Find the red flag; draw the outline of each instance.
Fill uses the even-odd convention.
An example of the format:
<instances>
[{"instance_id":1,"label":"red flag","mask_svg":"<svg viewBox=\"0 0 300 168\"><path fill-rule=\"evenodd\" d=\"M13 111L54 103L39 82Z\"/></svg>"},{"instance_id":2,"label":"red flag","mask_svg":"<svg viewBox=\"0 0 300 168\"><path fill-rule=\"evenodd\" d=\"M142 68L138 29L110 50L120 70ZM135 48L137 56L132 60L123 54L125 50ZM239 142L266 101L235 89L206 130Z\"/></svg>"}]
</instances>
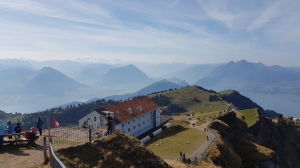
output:
<instances>
[{"instance_id":1,"label":"red flag","mask_svg":"<svg viewBox=\"0 0 300 168\"><path fill-rule=\"evenodd\" d=\"M60 126L57 120L54 118L54 126L57 128L61 127Z\"/></svg>"}]
</instances>

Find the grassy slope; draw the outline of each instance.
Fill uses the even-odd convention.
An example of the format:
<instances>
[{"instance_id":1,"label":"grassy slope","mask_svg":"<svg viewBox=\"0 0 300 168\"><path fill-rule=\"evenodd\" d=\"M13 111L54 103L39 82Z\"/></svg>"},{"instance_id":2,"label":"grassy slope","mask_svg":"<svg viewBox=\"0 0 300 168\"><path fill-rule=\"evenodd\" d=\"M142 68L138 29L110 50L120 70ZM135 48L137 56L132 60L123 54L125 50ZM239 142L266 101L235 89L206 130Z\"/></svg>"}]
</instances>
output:
<instances>
[{"instance_id":1,"label":"grassy slope","mask_svg":"<svg viewBox=\"0 0 300 168\"><path fill-rule=\"evenodd\" d=\"M247 123L248 127L249 127L256 123L257 117L258 117L257 110L256 108L252 109L242 110L239 112L243 114L245 118L245 122Z\"/></svg>"},{"instance_id":2,"label":"grassy slope","mask_svg":"<svg viewBox=\"0 0 300 168\"><path fill-rule=\"evenodd\" d=\"M149 95L150 98L161 94L165 96L170 97L173 104L177 104L184 107L187 111L177 116L174 116L171 129L157 136L155 141L149 142L148 148L158 155L163 158L171 158L178 157L180 151L181 151L187 154L191 153L204 142L206 137L205 133L195 129L189 127L185 122L180 122L183 120L187 120L190 118L193 120L208 118L210 116L214 116L218 114L220 110L228 109L228 103L224 101L219 101L213 102L209 101L209 97L210 93L205 91L201 89L196 86L191 86L186 88L185 88L157 94ZM190 116L185 115L187 114L191 114L195 113L194 117ZM196 97L198 101L194 101ZM156 144L160 144L160 146L156 146Z\"/></svg>"},{"instance_id":3,"label":"grassy slope","mask_svg":"<svg viewBox=\"0 0 300 168\"><path fill-rule=\"evenodd\" d=\"M195 118L203 118L217 114L220 110L223 110L228 108L228 106L227 102L223 101L219 101L213 102L209 101L209 97L210 93L205 91L201 89L196 86L191 86L186 88L185 88L157 94L149 95L150 98L161 94L172 98L172 103L177 104L184 107L187 111L183 113L179 116L175 116L175 119L180 120L185 119L183 120L190 118L185 116L184 114L190 114L194 112L195 114ZM196 102L195 103L195 98L200 101ZM210 112L215 112L213 113Z\"/></svg>"},{"instance_id":4,"label":"grassy slope","mask_svg":"<svg viewBox=\"0 0 300 168\"><path fill-rule=\"evenodd\" d=\"M206 134L198 129L190 128L186 122L182 122L177 120L171 120L172 127L160 134L146 146L149 149L162 158L174 158L179 157L179 152L182 152L186 154L186 155L190 154L202 144L206 139ZM158 144L161 146L156 146L156 144Z\"/></svg>"}]
</instances>

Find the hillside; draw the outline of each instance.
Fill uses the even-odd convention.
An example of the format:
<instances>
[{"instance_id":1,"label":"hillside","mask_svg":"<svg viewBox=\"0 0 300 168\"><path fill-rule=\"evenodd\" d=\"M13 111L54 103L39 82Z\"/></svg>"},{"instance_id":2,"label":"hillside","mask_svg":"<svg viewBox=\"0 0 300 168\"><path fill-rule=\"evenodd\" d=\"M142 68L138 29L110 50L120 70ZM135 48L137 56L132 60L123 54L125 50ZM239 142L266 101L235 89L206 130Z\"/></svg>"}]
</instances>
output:
<instances>
[{"instance_id":1,"label":"hillside","mask_svg":"<svg viewBox=\"0 0 300 168\"><path fill-rule=\"evenodd\" d=\"M253 126L251 130L254 134L256 142L275 151L278 155L279 166L289 168L300 167L300 141L299 143L300 135L300 126L296 125L289 124L282 120L274 120L275 122L267 118L262 118L258 124Z\"/></svg>"},{"instance_id":2,"label":"hillside","mask_svg":"<svg viewBox=\"0 0 300 168\"><path fill-rule=\"evenodd\" d=\"M267 66L261 63L253 63L242 60L241 61L235 62L231 61L214 69L208 76L198 80L198 81L193 84L202 86L206 88L217 90L232 89L242 91L270 93L279 93L296 94L300 94L300 73L292 70L275 65L273 66Z\"/></svg>"},{"instance_id":3,"label":"hillside","mask_svg":"<svg viewBox=\"0 0 300 168\"><path fill-rule=\"evenodd\" d=\"M117 131L115 135L99 140L97 140L91 144L86 144L75 147L70 147L66 149L61 149L56 152L59 159L63 162L66 167L76 167L80 168L87 167L103 167L107 168L126 167L157 167L172 168L160 158L143 146L138 139L134 138L130 136Z\"/></svg>"},{"instance_id":4,"label":"hillside","mask_svg":"<svg viewBox=\"0 0 300 168\"><path fill-rule=\"evenodd\" d=\"M275 167L279 165L277 158L278 157L277 153L273 150L256 142L253 141L253 137L247 132L248 128L246 123L237 117L235 112L231 112L219 117L208 126L211 128L217 130L218 137L211 148L207 152L204 158L203 162L211 163L217 166L237 168L244 167L242 168L263 167L267 165L271 167Z\"/></svg>"},{"instance_id":5,"label":"hillside","mask_svg":"<svg viewBox=\"0 0 300 168\"><path fill-rule=\"evenodd\" d=\"M265 110L260 106L254 102L250 99L242 95L238 92L233 90L225 90L227 91L223 91L219 92L219 97L228 102L232 104L240 110L256 108L258 109L260 115L262 115L266 117L276 117L277 113L274 111L269 110Z\"/></svg>"}]
</instances>

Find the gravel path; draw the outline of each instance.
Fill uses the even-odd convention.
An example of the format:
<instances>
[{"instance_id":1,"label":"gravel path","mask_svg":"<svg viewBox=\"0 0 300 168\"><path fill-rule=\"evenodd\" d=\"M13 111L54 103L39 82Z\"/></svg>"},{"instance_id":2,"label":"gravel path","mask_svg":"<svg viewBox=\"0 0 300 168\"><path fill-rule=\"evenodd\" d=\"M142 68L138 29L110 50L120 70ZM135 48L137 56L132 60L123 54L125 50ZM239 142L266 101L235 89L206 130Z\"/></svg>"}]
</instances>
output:
<instances>
[{"instance_id":1,"label":"gravel path","mask_svg":"<svg viewBox=\"0 0 300 168\"><path fill-rule=\"evenodd\" d=\"M216 136L213 132L209 131L210 132L205 132L208 137L212 139L208 141L206 141L194 151L194 153L186 157L191 158L196 158L194 157L200 158L203 154L204 156L204 153L209 146L213 143L216 137ZM202 125L198 126L193 126L193 124L195 124L197 120L194 120L190 121L190 127L197 129L198 129L204 132L204 128L206 128L208 123L203 123Z\"/></svg>"}]
</instances>

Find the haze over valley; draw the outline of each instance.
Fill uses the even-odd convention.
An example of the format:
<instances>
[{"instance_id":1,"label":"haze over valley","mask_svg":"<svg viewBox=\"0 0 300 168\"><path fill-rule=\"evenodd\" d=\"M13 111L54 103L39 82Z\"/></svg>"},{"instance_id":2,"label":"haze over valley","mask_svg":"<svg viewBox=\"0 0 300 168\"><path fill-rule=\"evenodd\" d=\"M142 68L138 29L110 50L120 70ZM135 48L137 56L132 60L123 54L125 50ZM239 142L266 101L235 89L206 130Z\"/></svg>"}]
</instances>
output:
<instances>
[{"instance_id":1,"label":"haze over valley","mask_svg":"<svg viewBox=\"0 0 300 168\"><path fill-rule=\"evenodd\" d=\"M0 82L1 88L0 105L0 109L9 112L29 113L48 109L59 106L65 107L71 104L75 105L103 98L106 99L123 100L131 97L183 87L190 85L197 85L208 89L212 89L218 91L230 89L240 91L258 103L264 108L271 109L281 113L297 116L297 108L300 104L300 73L294 68L287 68L276 65L272 66L267 66L262 63L252 63L245 60L220 64L192 64L174 63L170 64L132 63L125 62L116 64L99 62L88 63L65 60L40 61L9 59L2 59L0 62ZM145 73L150 71L153 66L151 73ZM283 96L287 99L282 100Z\"/></svg>"}]
</instances>

